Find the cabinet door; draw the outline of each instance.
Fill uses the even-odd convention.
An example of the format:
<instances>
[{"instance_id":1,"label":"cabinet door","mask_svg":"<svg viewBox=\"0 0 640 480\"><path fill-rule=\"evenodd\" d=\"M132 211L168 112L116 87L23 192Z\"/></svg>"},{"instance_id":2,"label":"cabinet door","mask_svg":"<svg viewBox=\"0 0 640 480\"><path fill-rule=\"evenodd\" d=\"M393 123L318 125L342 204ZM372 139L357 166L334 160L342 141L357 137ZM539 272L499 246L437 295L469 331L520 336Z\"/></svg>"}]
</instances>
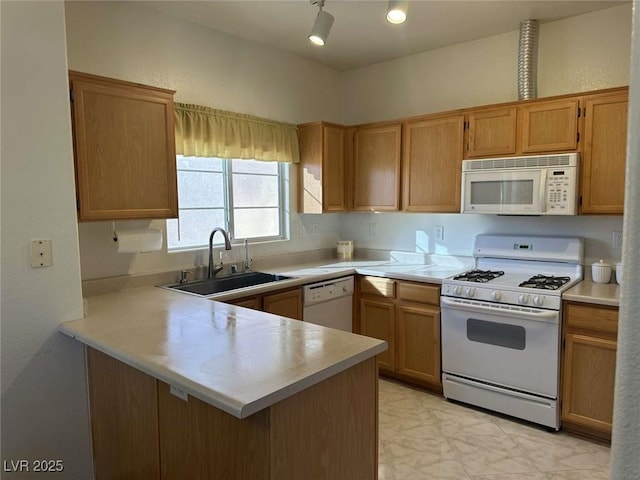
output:
<instances>
[{"instance_id":1,"label":"cabinet door","mask_svg":"<svg viewBox=\"0 0 640 480\"><path fill-rule=\"evenodd\" d=\"M440 341L440 310L436 307L426 307L398 306L397 329L398 334L397 343L397 372L434 385L441 385L441 365L440 360L441 356Z\"/></svg>"},{"instance_id":2,"label":"cabinet door","mask_svg":"<svg viewBox=\"0 0 640 480\"><path fill-rule=\"evenodd\" d=\"M174 116L172 92L74 72L70 72L76 176L78 195L79 221L130 219L171 218L178 214L175 147Z\"/></svg>"},{"instance_id":3,"label":"cabinet door","mask_svg":"<svg viewBox=\"0 0 640 480\"><path fill-rule=\"evenodd\" d=\"M625 177L628 100L628 92L624 92L613 95L594 95L585 97L584 140L582 157L581 208L582 213L623 214Z\"/></svg>"},{"instance_id":4,"label":"cabinet door","mask_svg":"<svg viewBox=\"0 0 640 480\"><path fill-rule=\"evenodd\" d=\"M579 334L566 333L563 374L563 395L561 416L563 421L574 423L600 431L607 434L611 433L613 409L614 387L616 360L616 341Z\"/></svg>"},{"instance_id":5,"label":"cabinet door","mask_svg":"<svg viewBox=\"0 0 640 480\"><path fill-rule=\"evenodd\" d=\"M299 166L299 213L316 213L346 211L346 196L345 139L345 128L341 126L321 123L304 124L298 127L301 162Z\"/></svg>"},{"instance_id":6,"label":"cabinet door","mask_svg":"<svg viewBox=\"0 0 640 480\"><path fill-rule=\"evenodd\" d=\"M259 297L250 297L248 298L244 298L235 300L231 300L227 302L234 305L243 307L256 310L261 310L261 303Z\"/></svg>"},{"instance_id":7,"label":"cabinet door","mask_svg":"<svg viewBox=\"0 0 640 480\"><path fill-rule=\"evenodd\" d=\"M482 109L468 113L468 158L487 156L514 155L516 152L516 107Z\"/></svg>"},{"instance_id":8,"label":"cabinet door","mask_svg":"<svg viewBox=\"0 0 640 480\"><path fill-rule=\"evenodd\" d=\"M460 212L461 164L464 153L464 115L455 116L408 123L404 125L403 142L403 210L421 212Z\"/></svg>"},{"instance_id":9,"label":"cabinet door","mask_svg":"<svg viewBox=\"0 0 640 480\"><path fill-rule=\"evenodd\" d=\"M578 120L579 102L578 98L545 102L536 102L519 107L520 117L518 121L521 133L520 137L522 141L521 150L523 154L529 154L551 152L558 152L576 150L578 145Z\"/></svg>"},{"instance_id":10,"label":"cabinet door","mask_svg":"<svg viewBox=\"0 0 640 480\"><path fill-rule=\"evenodd\" d=\"M263 296L263 311L294 319L301 320L303 315L302 308L302 293L300 288Z\"/></svg>"},{"instance_id":11,"label":"cabinet door","mask_svg":"<svg viewBox=\"0 0 640 480\"><path fill-rule=\"evenodd\" d=\"M361 327L360 332L363 335L383 340L388 343L388 349L377 356L380 369L393 372L395 368L395 308L394 303L363 298L360 301L360 323Z\"/></svg>"},{"instance_id":12,"label":"cabinet door","mask_svg":"<svg viewBox=\"0 0 640 480\"><path fill-rule=\"evenodd\" d=\"M323 129L323 195L323 210L326 212L338 212L346 210L345 180L346 176L345 161L345 133L344 128L325 125Z\"/></svg>"},{"instance_id":13,"label":"cabinet door","mask_svg":"<svg viewBox=\"0 0 640 480\"><path fill-rule=\"evenodd\" d=\"M354 210L379 211L394 211L399 209L400 201L401 124L359 128L355 133L354 144Z\"/></svg>"}]
</instances>

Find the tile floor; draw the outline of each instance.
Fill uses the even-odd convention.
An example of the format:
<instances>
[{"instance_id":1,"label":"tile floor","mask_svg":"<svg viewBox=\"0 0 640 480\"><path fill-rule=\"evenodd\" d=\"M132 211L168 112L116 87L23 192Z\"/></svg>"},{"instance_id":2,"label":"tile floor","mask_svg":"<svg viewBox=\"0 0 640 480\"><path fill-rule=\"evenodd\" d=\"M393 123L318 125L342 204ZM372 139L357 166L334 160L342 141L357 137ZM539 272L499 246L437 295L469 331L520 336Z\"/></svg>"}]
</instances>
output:
<instances>
[{"instance_id":1,"label":"tile floor","mask_svg":"<svg viewBox=\"0 0 640 480\"><path fill-rule=\"evenodd\" d=\"M444 400L440 396L380 378L379 425L379 480L463 479L475 480L592 480L609 478L610 449L606 446L574 437L562 432L550 432L543 428Z\"/></svg>"}]
</instances>

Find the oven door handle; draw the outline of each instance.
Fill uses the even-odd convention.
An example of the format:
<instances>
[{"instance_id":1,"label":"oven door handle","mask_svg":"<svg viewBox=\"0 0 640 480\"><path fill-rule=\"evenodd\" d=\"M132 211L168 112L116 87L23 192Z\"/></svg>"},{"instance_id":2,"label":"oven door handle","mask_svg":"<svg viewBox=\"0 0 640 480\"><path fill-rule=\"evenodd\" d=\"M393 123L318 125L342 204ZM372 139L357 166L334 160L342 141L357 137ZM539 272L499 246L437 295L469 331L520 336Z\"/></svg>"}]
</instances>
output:
<instances>
[{"instance_id":1,"label":"oven door handle","mask_svg":"<svg viewBox=\"0 0 640 480\"><path fill-rule=\"evenodd\" d=\"M550 310L539 310L527 309L520 307L515 307L511 308L507 307L486 305L482 303L470 300L461 301L447 297L441 297L441 306L449 307L455 309L468 311L474 313L480 312L527 319L551 323L557 323L559 318L559 312Z\"/></svg>"}]
</instances>

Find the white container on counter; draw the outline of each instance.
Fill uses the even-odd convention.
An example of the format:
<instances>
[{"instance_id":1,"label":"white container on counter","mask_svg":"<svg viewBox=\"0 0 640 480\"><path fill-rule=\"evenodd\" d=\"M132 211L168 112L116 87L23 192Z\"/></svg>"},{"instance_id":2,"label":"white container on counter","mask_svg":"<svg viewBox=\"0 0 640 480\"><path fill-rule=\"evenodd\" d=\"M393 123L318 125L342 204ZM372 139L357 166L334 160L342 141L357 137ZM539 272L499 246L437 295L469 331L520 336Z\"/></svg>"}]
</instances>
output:
<instances>
[{"instance_id":1,"label":"white container on counter","mask_svg":"<svg viewBox=\"0 0 640 480\"><path fill-rule=\"evenodd\" d=\"M623 270L623 266L621 262L617 263L616 264L616 282L620 285L622 284Z\"/></svg>"},{"instance_id":2,"label":"white container on counter","mask_svg":"<svg viewBox=\"0 0 640 480\"><path fill-rule=\"evenodd\" d=\"M600 261L592 264L592 280L596 283L609 283L611 278L612 270L612 266L601 259Z\"/></svg>"},{"instance_id":3,"label":"white container on counter","mask_svg":"<svg viewBox=\"0 0 640 480\"><path fill-rule=\"evenodd\" d=\"M353 258L354 246L354 241L337 241L337 258L341 260L350 260Z\"/></svg>"}]
</instances>

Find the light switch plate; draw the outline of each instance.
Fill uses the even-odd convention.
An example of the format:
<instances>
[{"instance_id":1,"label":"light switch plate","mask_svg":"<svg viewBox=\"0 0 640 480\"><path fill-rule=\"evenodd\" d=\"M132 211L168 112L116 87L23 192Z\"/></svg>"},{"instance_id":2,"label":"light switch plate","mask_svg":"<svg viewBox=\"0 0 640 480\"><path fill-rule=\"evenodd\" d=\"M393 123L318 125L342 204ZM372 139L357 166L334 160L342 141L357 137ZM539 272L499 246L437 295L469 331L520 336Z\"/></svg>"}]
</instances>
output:
<instances>
[{"instance_id":1,"label":"light switch plate","mask_svg":"<svg viewBox=\"0 0 640 480\"><path fill-rule=\"evenodd\" d=\"M183 400L184 401L188 401L188 393L177 387L173 385L170 385L170 393L175 396Z\"/></svg>"},{"instance_id":2,"label":"light switch plate","mask_svg":"<svg viewBox=\"0 0 640 480\"><path fill-rule=\"evenodd\" d=\"M31 266L34 268L38 268L51 266L53 264L52 253L52 241L47 239L43 240L35 240L31 241Z\"/></svg>"}]
</instances>

